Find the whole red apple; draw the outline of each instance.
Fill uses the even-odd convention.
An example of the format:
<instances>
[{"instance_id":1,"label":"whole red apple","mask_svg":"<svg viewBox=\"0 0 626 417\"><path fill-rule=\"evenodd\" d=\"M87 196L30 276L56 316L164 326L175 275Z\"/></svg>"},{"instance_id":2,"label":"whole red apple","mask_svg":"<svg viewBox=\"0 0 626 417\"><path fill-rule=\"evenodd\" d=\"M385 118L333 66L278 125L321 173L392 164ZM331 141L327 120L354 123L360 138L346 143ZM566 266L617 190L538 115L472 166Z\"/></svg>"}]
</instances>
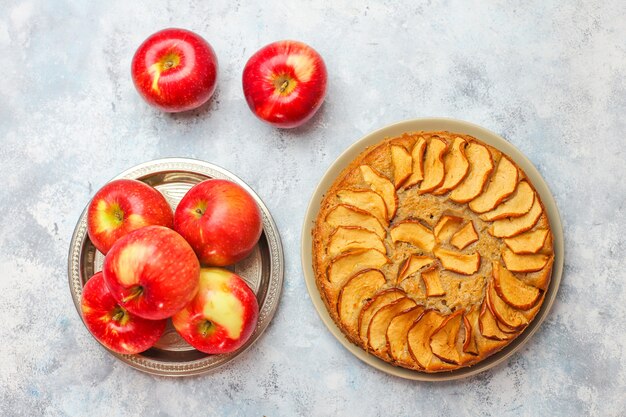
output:
<instances>
[{"instance_id":1,"label":"whole red apple","mask_svg":"<svg viewBox=\"0 0 626 417\"><path fill-rule=\"evenodd\" d=\"M148 226L132 232L117 241L106 256L103 267L104 279L113 296L120 305L133 314L146 319L157 320L169 317L184 307L194 296L198 286L199 262L193 250L185 240L173 230L160 226Z\"/></svg>"},{"instance_id":2,"label":"whole red apple","mask_svg":"<svg viewBox=\"0 0 626 417\"><path fill-rule=\"evenodd\" d=\"M139 47L132 59L131 72L135 87L145 101L165 112L179 112L195 109L208 101L215 91L218 68L217 58L213 49L209 43L196 33L184 29L170 28L155 33L146 39Z\"/></svg>"},{"instance_id":3,"label":"whole red apple","mask_svg":"<svg viewBox=\"0 0 626 417\"><path fill-rule=\"evenodd\" d=\"M203 268L200 273L199 288L196 296L187 306L172 317L172 322L176 330L190 345L203 352L211 354L219 354L232 352L242 346L250 337L254 331L258 318L258 303L255 295L242 278L227 270L216 268Z\"/></svg>"},{"instance_id":4,"label":"whole red apple","mask_svg":"<svg viewBox=\"0 0 626 417\"><path fill-rule=\"evenodd\" d=\"M262 231L262 219L260 210L253 197L242 187L230 181L218 179L209 179L195 185L185 194L178 205L174 215L174 229L184 237L194 250L202 264L216 266L226 266L243 259L250 254L258 241Z\"/></svg>"},{"instance_id":5,"label":"whole red apple","mask_svg":"<svg viewBox=\"0 0 626 417\"><path fill-rule=\"evenodd\" d=\"M129 179L121 179L109 182L98 191L89 204L87 216L87 229L90 240L99 251L106 254L114 243L120 238L132 231L148 225L159 225L172 228L173 224L173 213L170 206L162 194L152 187L140 181Z\"/></svg>"},{"instance_id":6,"label":"whole red apple","mask_svg":"<svg viewBox=\"0 0 626 417\"><path fill-rule=\"evenodd\" d=\"M257 117L274 126L281 128L290 128L299 126L309 120L316 112L324 101L327 83L327 73L325 64L321 56L311 47L301 42L285 40L272 43L262 48L251 57L245 66L242 79L244 95L250 108Z\"/></svg>"},{"instance_id":7,"label":"whole red apple","mask_svg":"<svg viewBox=\"0 0 626 417\"><path fill-rule=\"evenodd\" d=\"M110 292L104 281L103 272L98 272L88 280L83 289L81 303L81 309L84 323L95 338L108 349L123 354L134 354L142 352L153 346L159 339L163 333L166 325L166 320L147 320L132 314L118 304Z\"/></svg>"}]
</instances>

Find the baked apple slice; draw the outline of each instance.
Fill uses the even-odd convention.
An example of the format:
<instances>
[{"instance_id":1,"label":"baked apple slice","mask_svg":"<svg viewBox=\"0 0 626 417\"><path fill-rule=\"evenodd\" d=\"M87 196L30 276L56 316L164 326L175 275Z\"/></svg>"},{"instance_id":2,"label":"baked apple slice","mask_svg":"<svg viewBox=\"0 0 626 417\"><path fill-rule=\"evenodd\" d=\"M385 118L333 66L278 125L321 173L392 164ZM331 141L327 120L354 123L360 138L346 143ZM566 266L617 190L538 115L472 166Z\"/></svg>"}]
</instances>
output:
<instances>
[{"instance_id":1,"label":"baked apple slice","mask_svg":"<svg viewBox=\"0 0 626 417\"><path fill-rule=\"evenodd\" d=\"M532 207L527 213L520 217L512 218L506 218L494 221L488 232L495 237L505 238L512 237L532 229L541 216L543 210L538 198L535 198Z\"/></svg>"},{"instance_id":2,"label":"baked apple slice","mask_svg":"<svg viewBox=\"0 0 626 417\"><path fill-rule=\"evenodd\" d=\"M478 347L474 335L474 331L472 323L477 323L479 312L477 308L473 307L470 311L463 315L464 329L464 339L462 348L465 353L477 356L479 353Z\"/></svg>"},{"instance_id":3,"label":"baked apple slice","mask_svg":"<svg viewBox=\"0 0 626 417\"><path fill-rule=\"evenodd\" d=\"M368 344L368 338L367 340L369 326L372 318L381 308L401 298L406 298L406 294L402 291L396 288L391 288L379 292L372 297L372 298L361 310L358 321L358 331L359 337L363 344L363 348L367 348Z\"/></svg>"},{"instance_id":4,"label":"baked apple slice","mask_svg":"<svg viewBox=\"0 0 626 417\"><path fill-rule=\"evenodd\" d=\"M508 304L516 309L527 310L534 306L541 299L541 292L536 288L526 284L517 278L499 262L493 262L493 279L494 287L498 295Z\"/></svg>"},{"instance_id":5,"label":"baked apple slice","mask_svg":"<svg viewBox=\"0 0 626 417\"><path fill-rule=\"evenodd\" d=\"M518 182L519 174L517 167L507 158L502 156L493 175L484 192L474 199L469 204L469 208L476 213L484 213L492 210L506 198L512 194L515 190Z\"/></svg>"},{"instance_id":6,"label":"baked apple slice","mask_svg":"<svg viewBox=\"0 0 626 417\"><path fill-rule=\"evenodd\" d=\"M469 164L469 171L465 178L457 187L453 189L449 196L452 201L459 203L465 203L469 202L478 196L482 191L494 167L493 159L489 150L484 146L472 141L466 148L466 154Z\"/></svg>"},{"instance_id":7,"label":"baked apple slice","mask_svg":"<svg viewBox=\"0 0 626 417\"><path fill-rule=\"evenodd\" d=\"M496 320L502 323L509 328L519 331L528 325L528 319L519 310L515 309L506 303L500 298L495 290L492 281L487 288L487 294L489 306Z\"/></svg>"},{"instance_id":8,"label":"baked apple slice","mask_svg":"<svg viewBox=\"0 0 626 417\"><path fill-rule=\"evenodd\" d=\"M534 272L543 269L547 264L550 258L548 255L540 254L519 255L507 248L505 248L502 253L502 258L508 270L512 272Z\"/></svg>"},{"instance_id":9,"label":"baked apple slice","mask_svg":"<svg viewBox=\"0 0 626 417\"><path fill-rule=\"evenodd\" d=\"M386 281L384 274L380 270L372 269L368 269L360 272L350 277L339 293L337 305L337 312L340 320L348 330L352 333L357 330L359 314L364 305L385 285Z\"/></svg>"},{"instance_id":10,"label":"baked apple slice","mask_svg":"<svg viewBox=\"0 0 626 417\"><path fill-rule=\"evenodd\" d=\"M379 238L384 239L386 236L386 230L377 218L367 212L364 211L355 207L343 204L339 204L329 211L325 219L328 225L334 228L342 226L356 226L361 227L376 233Z\"/></svg>"},{"instance_id":11,"label":"baked apple slice","mask_svg":"<svg viewBox=\"0 0 626 417\"><path fill-rule=\"evenodd\" d=\"M482 336L488 339L497 340L507 340L511 339L514 335L503 332L497 325L496 319L491 310L487 305L487 300L484 300L481 308L478 321L479 325L480 332Z\"/></svg>"},{"instance_id":12,"label":"baked apple slice","mask_svg":"<svg viewBox=\"0 0 626 417\"><path fill-rule=\"evenodd\" d=\"M464 254L438 247L433 250L435 255L441 262L443 268L449 270L465 275L471 275L478 271L480 267L480 256L478 252L471 254Z\"/></svg>"},{"instance_id":13,"label":"baked apple slice","mask_svg":"<svg viewBox=\"0 0 626 417\"><path fill-rule=\"evenodd\" d=\"M447 316L437 329L433 333L430 338L430 347L433 353L442 360L446 362L459 365L460 361L460 354L457 348L456 344L463 317L464 310L460 309Z\"/></svg>"},{"instance_id":14,"label":"baked apple slice","mask_svg":"<svg viewBox=\"0 0 626 417\"><path fill-rule=\"evenodd\" d=\"M416 303L408 297L404 297L397 300L380 308L372 318L369 325L368 332L368 341L370 349L379 355L384 356L388 356L387 345L387 329L392 319L398 314L416 306Z\"/></svg>"},{"instance_id":15,"label":"baked apple slice","mask_svg":"<svg viewBox=\"0 0 626 417\"><path fill-rule=\"evenodd\" d=\"M458 231L462 224L464 220L463 218L457 216L447 215L443 215L439 220L433 229L434 236L438 242L446 242Z\"/></svg>"},{"instance_id":16,"label":"baked apple slice","mask_svg":"<svg viewBox=\"0 0 626 417\"><path fill-rule=\"evenodd\" d=\"M422 272L421 276L424 282L427 297L432 297L445 295L445 291L442 286L440 277L438 269L434 266Z\"/></svg>"},{"instance_id":17,"label":"baked apple slice","mask_svg":"<svg viewBox=\"0 0 626 417\"><path fill-rule=\"evenodd\" d=\"M403 145L391 145L391 158L393 166L394 178L394 185L397 190L411 175L413 162L411 155Z\"/></svg>"},{"instance_id":18,"label":"baked apple slice","mask_svg":"<svg viewBox=\"0 0 626 417\"><path fill-rule=\"evenodd\" d=\"M390 231L391 238L394 244L399 241L409 243L425 251L430 252L433 250L435 243L435 239L432 232L418 221L414 220L406 220L395 225Z\"/></svg>"},{"instance_id":19,"label":"baked apple slice","mask_svg":"<svg viewBox=\"0 0 626 417\"><path fill-rule=\"evenodd\" d=\"M470 220L467 224L452 236L450 240L450 244L456 247L461 250L480 239L475 229L472 221Z\"/></svg>"},{"instance_id":20,"label":"baked apple slice","mask_svg":"<svg viewBox=\"0 0 626 417\"><path fill-rule=\"evenodd\" d=\"M503 239L509 249L516 254L533 254L539 252L543 247L546 241L548 234L548 229L538 229L536 230L524 233L511 238L507 238Z\"/></svg>"},{"instance_id":21,"label":"baked apple slice","mask_svg":"<svg viewBox=\"0 0 626 417\"><path fill-rule=\"evenodd\" d=\"M423 267L431 265L434 261L434 259L430 257L412 254L408 258L403 264L400 268L396 282L399 283L409 276L420 270Z\"/></svg>"},{"instance_id":22,"label":"baked apple slice","mask_svg":"<svg viewBox=\"0 0 626 417\"><path fill-rule=\"evenodd\" d=\"M387 210L386 205L382 197L376 192L372 190L358 189L343 189L337 192L337 198L343 203L355 207L371 214L379 220L384 225L388 224L387 217Z\"/></svg>"},{"instance_id":23,"label":"baked apple slice","mask_svg":"<svg viewBox=\"0 0 626 417\"><path fill-rule=\"evenodd\" d=\"M408 178L402 186L406 188L413 186L417 184L423 180L424 173L423 162L424 154L426 147L426 142L424 138L420 137L415 143L411 153L412 161L412 170L411 174Z\"/></svg>"},{"instance_id":24,"label":"baked apple slice","mask_svg":"<svg viewBox=\"0 0 626 417\"><path fill-rule=\"evenodd\" d=\"M420 318L412 325L407 334L407 341L410 353L415 362L422 368L430 371L448 369L452 368L452 365L447 364L434 355L430 346L430 338L435 330L439 327L446 317L435 310L430 309L423 312Z\"/></svg>"},{"instance_id":25,"label":"baked apple slice","mask_svg":"<svg viewBox=\"0 0 626 417\"><path fill-rule=\"evenodd\" d=\"M340 226L331 233L327 250L328 255L333 258L342 253L356 249L376 249L382 253L386 253L386 248L383 242L377 234L364 228L356 226Z\"/></svg>"},{"instance_id":26,"label":"baked apple slice","mask_svg":"<svg viewBox=\"0 0 626 417\"><path fill-rule=\"evenodd\" d=\"M441 186L432 192L433 194L438 195L444 194L455 188L465 177L469 171L469 163L465 154L465 147L467 146L467 142L463 138L456 137L454 140L450 150L444 157L444 165L445 177Z\"/></svg>"},{"instance_id":27,"label":"baked apple slice","mask_svg":"<svg viewBox=\"0 0 626 417\"><path fill-rule=\"evenodd\" d=\"M535 193L529 184L525 181L521 181L517 186L516 192L510 197L492 210L480 215L480 218L485 221L492 221L510 217L512 218L521 216L529 212L535 200Z\"/></svg>"},{"instance_id":28,"label":"baked apple slice","mask_svg":"<svg viewBox=\"0 0 626 417\"><path fill-rule=\"evenodd\" d=\"M446 142L438 138L432 137L427 147L424 158L424 177L419 187L419 193L421 194L428 193L439 187L443 183L445 175L445 169L443 160L443 156L446 151L448 146Z\"/></svg>"},{"instance_id":29,"label":"baked apple slice","mask_svg":"<svg viewBox=\"0 0 626 417\"><path fill-rule=\"evenodd\" d=\"M390 322L387 331L387 338L388 352L392 359L398 364L410 367L417 367L417 364L412 357L408 349L407 334L410 328L417 319L424 313L424 306L417 306L395 316Z\"/></svg>"},{"instance_id":30,"label":"baked apple slice","mask_svg":"<svg viewBox=\"0 0 626 417\"><path fill-rule=\"evenodd\" d=\"M393 184L383 175L368 165L361 165L360 170L364 180L366 182L370 185L371 189L380 195L384 201L387 210L387 221L391 220L395 215L397 207L397 202L398 198Z\"/></svg>"},{"instance_id":31,"label":"baked apple slice","mask_svg":"<svg viewBox=\"0 0 626 417\"><path fill-rule=\"evenodd\" d=\"M336 286L342 286L350 276L359 271L371 268L377 269L389 262L389 259L382 253L374 249L359 249L348 252L346 252L332 259L327 270L327 277L330 283Z\"/></svg>"}]
</instances>

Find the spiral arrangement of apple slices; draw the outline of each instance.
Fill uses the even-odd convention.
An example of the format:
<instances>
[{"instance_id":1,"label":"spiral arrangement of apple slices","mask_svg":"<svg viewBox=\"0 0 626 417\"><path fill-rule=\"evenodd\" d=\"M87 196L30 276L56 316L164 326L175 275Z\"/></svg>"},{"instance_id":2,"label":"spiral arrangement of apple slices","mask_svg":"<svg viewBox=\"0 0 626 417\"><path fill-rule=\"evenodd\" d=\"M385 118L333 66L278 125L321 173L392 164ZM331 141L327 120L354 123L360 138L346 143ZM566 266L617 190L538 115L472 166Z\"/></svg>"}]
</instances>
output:
<instances>
[{"instance_id":1,"label":"spiral arrangement of apple slices","mask_svg":"<svg viewBox=\"0 0 626 417\"><path fill-rule=\"evenodd\" d=\"M364 152L339 176L325 197L314 230L314 266L318 287L331 316L350 340L378 357L395 365L426 372L441 372L475 364L504 347L527 327L539 310L550 279L553 258L552 239L548 221L539 197L523 172L506 155L470 136L443 132L421 132L388 139Z\"/></svg>"}]
</instances>

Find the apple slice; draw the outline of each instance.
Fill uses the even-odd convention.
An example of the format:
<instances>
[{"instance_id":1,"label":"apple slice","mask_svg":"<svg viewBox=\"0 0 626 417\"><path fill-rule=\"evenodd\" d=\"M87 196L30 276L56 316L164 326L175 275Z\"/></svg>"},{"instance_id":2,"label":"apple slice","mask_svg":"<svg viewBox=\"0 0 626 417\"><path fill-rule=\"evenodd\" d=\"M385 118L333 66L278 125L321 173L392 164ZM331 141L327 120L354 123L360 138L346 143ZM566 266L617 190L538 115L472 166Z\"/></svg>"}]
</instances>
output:
<instances>
[{"instance_id":1,"label":"apple slice","mask_svg":"<svg viewBox=\"0 0 626 417\"><path fill-rule=\"evenodd\" d=\"M406 298L406 294L400 290L395 288L391 288L379 292L372 297L371 299L361 310L358 321L358 331L359 337L363 344L363 348L369 346L367 337L368 335L368 331L371 320L378 311L380 309L386 305L391 303L401 298Z\"/></svg>"},{"instance_id":2,"label":"apple slice","mask_svg":"<svg viewBox=\"0 0 626 417\"><path fill-rule=\"evenodd\" d=\"M394 185L397 190L411 175L413 162L411 155L403 145L391 145L391 158L394 170Z\"/></svg>"},{"instance_id":3,"label":"apple slice","mask_svg":"<svg viewBox=\"0 0 626 417\"><path fill-rule=\"evenodd\" d=\"M355 189L343 189L337 192L337 196L342 203L355 207L371 214L379 220L381 224L386 225L387 223L387 209L384 201L380 195L376 192L371 190Z\"/></svg>"},{"instance_id":4,"label":"apple slice","mask_svg":"<svg viewBox=\"0 0 626 417\"><path fill-rule=\"evenodd\" d=\"M494 221L488 232L495 237L506 238L515 236L531 229L538 221L542 213L542 208L538 198L535 198L532 206L528 213L520 217L512 218L507 218Z\"/></svg>"},{"instance_id":5,"label":"apple slice","mask_svg":"<svg viewBox=\"0 0 626 417\"><path fill-rule=\"evenodd\" d=\"M433 353L442 360L449 363L458 364L460 363L460 354L456 347L456 342L459 332L462 320L464 310L460 308L445 318L445 319L430 337L430 347Z\"/></svg>"},{"instance_id":6,"label":"apple slice","mask_svg":"<svg viewBox=\"0 0 626 417\"><path fill-rule=\"evenodd\" d=\"M544 268L551 256L541 254L519 255L514 253L509 248L505 248L502 253L502 257L507 269L512 272L535 272Z\"/></svg>"},{"instance_id":7,"label":"apple slice","mask_svg":"<svg viewBox=\"0 0 626 417\"><path fill-rule=\"evenodd\" d=\"M478 271L480 267L480 256L478 252L471 254L463 254L438 247L433 250L435 255L441 262L443 268L449 270L465 275L471 275Z\"/></svg>"},{"instance_id":8,"label":"apple slice","mask_svg":"<svg viewBox=\"0 0 626 417\"><path fill-rule=\"evenodd\" d=\"M420 194L428 193L439 187L443 183L445 175L445 169L443 160L443 156L446 151L448 146L446 142L438 138L432 137L427 147L424 158L424 177L420 185L419 190Z\"/></svg>"},{"instance_id":9,"label":"apple slice","mask_svg":"<svg viewBox=\"0 0 626 417\"><path fill-rule=\"evenodd\" d=\"M449 369L453 366L445 363L435 356L430 346L430 339L435 330L437 330L446 317L442 315L436 310L429 309L424 311L420 318L412 325L407 334L407 341L410 353L416 363L423 369L432 371L437 370Z\"/></svg>"},{"instance_id":10,"label":"apple slice","mask_svg":"<svg viewBox=\"0 0 626 417\"><path fill-rule=\"evenodd\" d=\"M383 198L387 211L387 220L391 220L395 215L397 207L397 202L398 198L393 184L388 179L368 165L361 165L360 168L361 173L365 182L369 184L371 188Z\"/></svg>"},{"instance_id":11,"label":"apple slice","mask_svg":"<svg viewBox=\"0 0 626 417\"><path fill-rule=\"evenodd\" d=\"M340 320L349 332L354 333L357 329L359 315L363 306L385 285L386 281L384 274L380 270L372 269L361 271L351 277L342 288L339 293L337 305L337 310Z\"/></svg>"},{"instance_id":12,"label":"apple slice","mask_svg":"<svg viewBox=\"0 0 626 417\"><path fill-rule=\"evenodd\" d=\"M424 138L420 137L415 143L411 153L412 161L412 173L402 186L405 188L407 188L417 184L423 180L424 171L423 166L423 160L424 154L426 147L426 142Z\"/></svg>"},{"instance_id":13,"label":"apple slice","mask_svg":"<svg viewBox=\"0 0 626 417\"><path fill-rule=\"evenodd\" d=\"M492 210L480 215L480 218L485 221L492 221L502 219L508 217L519 217L529 212L535 200L535 194L530 185L525 181L521 181L517 186L516 192L510 197Z\"/></svg>"},{"instance_id":14,"label":"apple slice","mask_svg":"<svg viewBox=\"0 0 626 417\"><path fill-rule=\"evenodd\" d=\"M497 321L514 330L520 330L528 325L528 319L518 310L510 306L500 298L494 288L493 281L487 287L487 296L489 305L493 314Z\"/></svg>"},{"instance_id":15,"label":"apple slice","mask_svg":"<svg viewBox=\"0 0 626 417\"><path fill-rule=\"evenodd\" d=\"M421 276L425 284L426 292L427 297L432 297L445 295L445 291L442 286L440 278L438 269L434 266L422 272Z\"/></svg>"},{"instance_id":16,"label":"apple slice","mask_svg":"<svg viewBox=\"0 0 626 417\"><path fill-rule=\"evenodd\" d=\"M368 332L368 338L369 348L381 356L388 356L387 345L387 329L392 319L397 315L416 306L416 303L408 297L404 297L397 300L380 308L372 318L369 325Z\"/></svg>"},{"instance_id":17,"label":"apple slice","mask_svg":"<svg viewBox=\"0 0 626 417\"><path fill-rule=\"evenodd\" d=\"M506 198L515 192L519 177L519 173L517 167L507 158L502 156L493 175L484 192L470 202L469 206L471 210L477 213L484 213L492 210Z\"/></svg>"},{"instance_id":18,"label":"apple slice","mask_svg":"<svg viewBox=\"0 0 626 417\"><path fill-rule=\"evenodd\" d=\"M379 268L389 262L389 259L382 253L374 249L359 249L344 253L332 259L327 270L327 277L330 283L336 286L342 286L350 276L361 270L372 268Z\"/></svg>"},{"instance_id":19,"label":"apple slice","mask_svg":"<svg viewBox=\"0 0 626 417\"><path fill-rule=\"evenodd\" d=\"M333 258L342 253L356 249L376 249L382 253L386 253L386 248L383 242L376 233L358 226L340 226L332 232L329 238L329 243L327 249L328 255Z\"/></svg>"},{"instance_id":20,"label":"apple slice","mask_svg":"<svg viewBox=\"0 0 626 417\"><path fill-rule=\"evenodd\" d=\"M406 220L395 225L390 231L391 238L394 243L400 241L409 243L425 251L429 252L433 250L435 243L435 239L432 232L418 221L414 220Z\"/></svg>"},{"instance_id":21,"label":"apple slice","mask_svg":"<svg viewBox=\"0 0 626 417\"><path fill-rule=\"evenodd\" d=\"M461 226L461 225L464 220L460 217L448 215L443 215L435 226L433 232L435 237L438 242L445 242L449 240L453 234L457 232Z\"/></svg>"},{"instance_id":22,"label":"apple slice","mask_svg":"<svg viewBox=\"0 0 626 417\"><path fill-rule=\"evenodd\" d=\"M470 311L463 315L464 329L464 340L462 348L464 352L473 355L478 355L479 351L474 334L473 328L471 323L476 323L478 318L479 312L477 308L473 307Z\"/></svg>"},{"instance_id":23,"label":"apple slice","mask_svg":"<svg viewBox=\"0 0 626 417\"><path fill-rule=\"evenodd\" d=\"M548 229L538 229L510 238L503 239L506 245L516 254L532 254L536 253L543 248L548 234Z\"/></svg>"},{"instance_id":24,"label":"apple slice","mask_svg":"<svg viewBox=\"0 0 626 417\"><path fill-rule=\"evenodd\" d=\"M509 340L512 336L511 334L505 333L498 327L496 319L490 309L487 305L487 300L484 300L481 308L478 321L481 335L488 339L497 340Z\"/></svg>"},{"instance_id":25,"label":"apple slice","mask_svg":"<svg viewBox=\"0 0 626 417\"><path fill-rule=\"evenodd\" d=\"M478 241L479 237L475 229L472 221L470 220L467 224L452 236L449 243L461 250L463 249L472 243Z\"/></svg>"},{"instance_id":26,"label":"apple slice","mask_svg":"<svg viewBox=\"0 0 626 417\"><path fill-rule=\"evenodd\" d=\"M370 214L360 209L344 204L339 204L329 211L325 219L328 224L329 225L334 228L342 226L358 226L369 230L377 234L379 238L384 239L386 235L386 231L380 222L380 221Z\"/></svg>"},{"instance_id":27,"label":"apple slice","mask_svg":"<svg viewBox=\"0 0 626 417\"><path fill-rule=\"evenodd\" d=\"M434 261L434 259L430 257L411 254L407 260L402 265L399 270L398 277L396 282L399 283L409 276L413 274L422 268L426 266L431 265Z\"/></svg>"},{"instance_id":28,"label":"apple slice","mask_svg":"<svg viewBox=\"0 0 626 417\"><path fill-rule=\"evenodd\" d=\"M477 197L482 191L486 182L494 167L493 159L490 152L485 146L472 142L466 147L466 156L470 165L469 172L465 178L457 187L453 189L449 196L452 201L459 203L466 203Z\"/></svg>"},{"instance_id":29,"label":"apple slice","mask_svg":"<svg viewBox=\"0 0 626 417\"><path fill-rule=\"evenodd\" d=\"M424 313L424 306L417 306L395 316L390 322L387 331L387 338L388 352L392 359L398 364L410 367L416 367L418 366L412 357L408 349L407 334L414 322Z\"/></svg>"},{"instance_id":30,"label":"apple slice","mask_svg":"<svg viewBox=\"0 0 626 417\"><path fill-rule=\"evenodd\" d=\"M516 309L527 310L534 306L538 302L541 297L541 292L536 288L526 284L517 278L499 262L493 262L493 269L494 287L499 296L508 304Z\"/></svg>"},{"instance_id":31,"label":"apple slice","mask_svg":"<svg viewBox=\"0 0 626 417\"><path fill-rule=\"evenodd\" d=\"M444 158L444 165L445 177L442 185L432 193L436 195L441 195L446 193L455 188L465 177L469 171L469 163L465 154L465 147L467 146L467 142L463 139L459 137L456 137L453 142L450 152L447 153Z\"/></svg>"}]
</instances>

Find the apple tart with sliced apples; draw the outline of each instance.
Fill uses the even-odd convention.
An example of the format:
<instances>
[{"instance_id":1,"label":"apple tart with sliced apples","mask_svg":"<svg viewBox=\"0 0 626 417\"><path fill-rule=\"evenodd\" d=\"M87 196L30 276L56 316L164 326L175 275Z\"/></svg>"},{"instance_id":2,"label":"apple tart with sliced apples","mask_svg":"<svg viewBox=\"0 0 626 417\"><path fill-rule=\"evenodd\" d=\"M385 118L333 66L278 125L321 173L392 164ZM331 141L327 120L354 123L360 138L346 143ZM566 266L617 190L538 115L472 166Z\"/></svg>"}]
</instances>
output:
<instances>
[{"instance_id":1,"label":"apple tart with sliced apples","mask_svg":"<svg viewBox=\"0 0 626 417\"><path fill-rule=\"evenodd\" d=\"M313 266L318 289L331 317L350 341L375 356L394 365L423 372L443 372L474 365L503 348L523 332L539 311L549 284L554 256L551 229L540 197L520 167L502 152L468 135L440 131L407 133L384 141L365 150L338 176L325 195L313 231Z\"/></svg>"}]
</instances>

